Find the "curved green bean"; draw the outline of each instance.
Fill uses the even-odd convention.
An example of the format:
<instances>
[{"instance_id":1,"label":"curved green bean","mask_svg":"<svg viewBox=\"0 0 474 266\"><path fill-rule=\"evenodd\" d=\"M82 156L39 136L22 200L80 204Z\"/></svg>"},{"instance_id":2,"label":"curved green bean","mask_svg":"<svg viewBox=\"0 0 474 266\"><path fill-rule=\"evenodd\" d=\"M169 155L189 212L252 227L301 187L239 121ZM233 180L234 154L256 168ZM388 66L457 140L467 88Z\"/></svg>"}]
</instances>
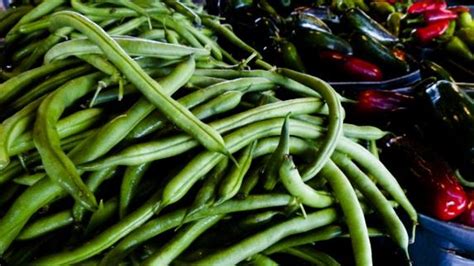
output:
<instances>
[{"instance_id":1,"label":"curved green bean","mask_svg":"<svg viewBox=\"0 0 474 266\"><path fill-rule=\"evenodd\" d=\"M136 56L151 57L165 59L180 59L184 57L193 55L198 58L201 57L206 57L210 55L209 50L201 48L194 48L176 44L172 44L155 41L133 37L124 37L114 36L113 39L125 52L131 56ZM48 63L64 59L68 57L73 56L92 54L105 54L101 48L93 42L87 39L75 39L59 43L52 48L45 54L44 59L45 63Z\"/></svg>"},{"instance_id":2,"label":"curved green bean","mask_svg":"<svg viewBox=\"0 0 474 266\"><path fill-rule=\"evenodd\" d=\"M95 87L96 83L100 77L100 74L95 73L75 79L67 83L46 98L40 105L34 127L34 142L41 156L42 161L49 178L66 190L72 197L89 209L94 209L97 205L95 197L86 185L82 181L74 164L61 148L59 135L56 128L56 124L66 107L72 104L74 101L92 91Z\"/></svg>"},{"instance_id":3,"label":"curved green bean","mask_svg":"<svg viewBox=\"0 0 474 266\"><path fill-rule=\"evenodd\" d=\"M74 220L70 210L59 212L55 214L41 218L33 222L25 227L17 237L18 240L27 240L36 238L46 234L52 231L68 226L72 224Z\"/></svg>"},{"instance_id":4,"label":"curved green bean","mask_svg":"<svg viewBox=\"0 0 474 266\"><path fill-rule=\"evenodd\" d=\"M372 265L372 255L369 237L364 215L355 191L347 178L341 170L330 160L329 160L321 171L321 175L327 180L334 192L335 197L338 201L342 209L351 238L352 246L356 265Z\"/></svg>"},{"instance_id":5,"label":"curved green bean","mask_svg":"<svg viewBox=\"0 0 474 266\"><path fill-rule=\"evenodd\" d=\"M194 241L194 240L224 217L225 215L221 214L204 218L193 223L185 228L180 230L176 235L161 248L144 261L144 265L168 265Z\"/></svg>"},{"instance_id":6,"label":"curved green bean","mask_svg":"<svg viewBox=\"0 0 474 266\"><path fill-rule=\"evenodd\" d=\"M238 192L240 188L245 175L249 169L252 162L253 156L253 152L258 141L254 141L244 149L237 160L238 165L233 166L229 173L225 176L220 185L218 191L218 195L219 197L215 204L218 205L234 197Z\"/></svg>"},{"instance_id":7,"label":"curved green bean","mask_svg":"<svg viewBox=\"0 0 474 266\"><path fill-rule=\"evenodd\" d=\"M132 60L128 54L111 38L97 25L83 16L77 13L69 11L59 11L50 17L53 28L68 26L80 31L101 48L106 56L145 96L150 101L174 123L180 128L198 140L204 146L209 150L229 155L229 153L221 136L213 129L200 121L187 110L170 97L163 92L161 86L144 72L138 64Z\"/></svg>"},{"instance_id":8,"label":"curved green bean","mask_svg":"<svg viewBox=\"0 0 474 266\"><path fill-rule=\"evenodd\" d=\"M70 156L73 162L78 164L81 163L96 159L110 150L118 143L127 136L127 135L135 126L155 109L155 106L145 99L141 98L123 115L117 117L106 124L94 135L90 137L71 151ZM194 69L194 60L190 57L176 67L171 74L161 81L164 94L172 94L185 84L191 76Z\"/></svg>"},{"instance_id":9,"label":"curved green bean","mask_svg":"<svg viewBox=\"0 0 474 266\"><path fill-rule=\"evenodd\" d=\"M128 212L128 209L134 195L137 191L138 186L140 181L150 166L150 163L146 163L135 166L130 166L126 168L121 185L120 192L119 211L119 215L122 219Z\"/></svg>"},{"instance_id":10,"label":"curved green bean","mask_svg":"<svg viewBox=\"0 0 474 266\"><path fill-rule=\"evenodd\" d=\"M308 214L306 218L302 217L296 217L271 227L243 240L238 243L207 256L197 261L193 262L197 265L233 265L238 263L255 254L259 253L280 240L288 236L300 233L327 225L333 222L337 219L337 213L335 209L331 208L325 209Z\"/></svg>"},{"instance_id":11,"label":"curved green bean","mask_svg":"<svg viewBox=\"0 0 474 266\"><path fill-rule=\"evenodd\" d=\"M367 150L358 144L353 142L346 138L342 138L339 142L338 149L341 152L346 154L369 173L383 189L389 193L391 197L397 201L408 214L414 225L417 225L418 216L416 211L406 196L396 179L381 162L377 159Z\"/></svg>"},{"instance_id":12,"label":"curved green bean","mask_svg":"<svg viewBox=\"0 0 474 266\"><path fill-rule=\"evenodd\" d=\"M321 79L287 69L281 69L280 72L289 77L310 87L319 93L326 102L329 109L329 114L326 140L318 151L318 157L303 173L303 179L307 180L316 175L323 167L330 158L330 156L334 151L337 145L338 139L342 136L343 130L343 122L342 107L337 94L332 87Z\"/></svg>"},{"instance_id":13,"label":"curved green bean","mask_svg":"<svg viewBox=\"0 0 474 266\"><path fill-rule=\"evenodd\" d=\"M123 258L142 243L151 238L164 232L180 225L183 221L187 223L193 221L214 215L224 214L261 209L286 206L294 203L293 198L287 195L279 194L271 194L267 195L251 195L243 200L236 200L232 199L224 203L213 208L207 208L190 215L186 217L187 209L180 209L158 217L148 222L122 240L103 258L100 265L115 265Z\"/></svg>"},{"instance_id":14,"label":"curved green bean","mask_svg":"<svg viewBox=\"0 0 474 266\"><path fill-rule=\"evenodd\" d=\"M382 193L367 175L359 169L357 165L347 157L337 152L331 156L336 163L347 175L349 179L371 204L385 225L385 229L396 244L406 252L408 252L409 236L402 222L389 202Z\"/></svg>"}]
</instances>

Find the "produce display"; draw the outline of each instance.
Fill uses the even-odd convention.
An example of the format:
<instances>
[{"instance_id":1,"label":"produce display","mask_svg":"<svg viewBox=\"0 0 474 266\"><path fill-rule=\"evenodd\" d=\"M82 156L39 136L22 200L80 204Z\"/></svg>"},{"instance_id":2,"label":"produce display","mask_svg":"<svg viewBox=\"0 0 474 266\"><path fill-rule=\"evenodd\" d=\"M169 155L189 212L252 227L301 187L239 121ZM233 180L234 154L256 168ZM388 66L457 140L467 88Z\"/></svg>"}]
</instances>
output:
<instances>
[{"instance_id":1,"label":"produce display","mask_svg":"<svg viewBox=\"0 0 474 266\"><path fill-rule=\"evenodd\" d=\"M285 68L275 68L216 18L190 2L162 1L114 1L90 2L57 0L40 2L37 6L19 5L2 14L2 33L4 37L2 83L0 87L1 124L0 139L0 256L5 263L47 265L85 263L115 265L119 263L225 265L241 263L282 263L292 261L336 265L339 258L360 265L371 265L373 260L370 237L389 236L405 261L408 257L409 231L417 222L417 214L396 179L377 158L373 143L388 133L375 127L344 123L345 112L341 104L348 101L321 79ZM349 236L353 252L345 252L342 258L311 245L321 241ZM400 213L408 217L407 225L402 224Z\"/></svg>"},{"instance_id":2,"label":"produce display","mask_svg":"<svg viewBox=\"0 0 474 266\"><path fill-rule=\"evenodd\" d=\"M17 265L97 264L102 265L372 265L388 254L395 264L410 265L409 244L414 242L419 213L441 220L474 227L474 116L473 87L469 82L474 24L468 6L450 6L440 0L404 1L323 0L319 1L249 0L195 2L171 0L108 1L52 0L44 1L18 1L0 15L1 56L0 93L0 264ZM355 85L372 84L373 88L348 92L329 85L339 82ZM410 83L401 82L414 73L422 77ZM462 66L464 81L452 72ZM392 87L376 87L389 80Z\"/></svg>"}]
</instances>

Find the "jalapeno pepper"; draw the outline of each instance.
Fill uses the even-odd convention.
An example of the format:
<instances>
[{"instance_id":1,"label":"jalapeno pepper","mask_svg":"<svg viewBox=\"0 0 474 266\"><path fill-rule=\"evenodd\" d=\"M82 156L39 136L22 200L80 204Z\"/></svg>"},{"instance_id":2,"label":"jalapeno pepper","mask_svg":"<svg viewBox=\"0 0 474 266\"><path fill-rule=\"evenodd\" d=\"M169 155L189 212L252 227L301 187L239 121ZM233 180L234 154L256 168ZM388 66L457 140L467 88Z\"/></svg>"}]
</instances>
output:
<instances>
[{"instance_id":1,"label":"jalapeno pepper","mask_svg":"<svg viewBox=\"0 0 474 266\"><path fill-rule=\"evenodd\" d=\"M305 73L306 71L304 64L299 54L296 46L291 42L283 38L277 38L275 41L275 45L273 48L275 51L278 63L285 67Z\"/></svg>"},{"instance_id":2,"label":"jalapeno pepper","mask_svg":"<svg viewBox=\"0 0 474 266\"><path fill-rule=\"evenodd\" d=\"M472 28L474 27L474 23L471 15L470 12L464 12L460 14L459 13L458 21L460 28Z\"/></svg>"},{"instance_id":3,"label":"jalapeno pepper","mask_svg":"<svg viewBox=\"0 0 474 266\"><path fill-rule=\"evenodd\" d=\"M387 27L390 32L395 36L399 36L400 32L400 28L402 17L403 19L403 14L399 12L395 12L395 13L390 14L388 18L387 19Z\"/></svg>"},{"instance_id":4,"label":"jalapeno pepper","mask_svg":"<svg viewBox=\"0 0 474 266\"><path fill-rule=\"evenodd\" d=\"M388 2L371 2L370 4L371 10L372 10L378 15L382 17L386 17L391 14L395 12L396 12L395 7L391 4Z\"/></svg>"},{"instance_id":5,"label":"jalapeno pepper","mask_svg":"<svg viewBox=\"0 0 474 266\"><path fill-rule=\"evenodd\" d=\"M457 36L463 41L472 49L474 49L474 27L470 28L462 28L456 32L456 36Z\"/></svg>"},{"instance_id":6,"label":"jalapeno pepper","mask_svg":"<svg viewBox=\"0 0 474 266\"><path fill-rule=\"evenodd\" d=\"M453 78L449 73L448 71L438 64L432 61L428 60L422 60L420 64L420 70L422 77L426 78L433 77L437 79L438 80L446 80L451 82L455 82Z\"/></svg>"},{"instance_id":7,"label":"jalapeno pepper","mask_svg":"<svg viewBox=\"0 0 474 266\"><path fill-rule=\"evenodd\" d=\"M322 31L313 30L305 28L296 28L294 38L296 41L297 45L303 47L308 50L311 50L308 52L314 53L314 50L318 51L327 50L332 50L337 51L344 54L352 54L352 48L350 44L344 39L333 34Z\"/></svg>"},{"instance_id":8,"label":"jalapeno pepper","mask_svg":"<svg viewBox=\"0 0 474 266\"><path fill-rule=\"evenodd\" d=\"M380 24L369 16L359 8L352 8L347 11L344 15L344 19L349 26L354 30L362 33L371 37L384 44L394 44L398 42L398 38L391 33Z\"/></svg>"},{"instance_id":9,"label":"jalapeno pepper","mask_svg":"<svg viewBox=\"0 0 474 266\"><path fill-rule=\"evenodd\" d=\"M291 13L289 18L292 23L292 27L299 27L304 28L331 33L331 30L324 21L317 16L313 11L313 8L307 7L301 7L294 9Z\"/></svg>"},{"instance_id":10,"label":"jalapeno pepper","mask_svg":"<svg viewBox=\"0 0 474 266\"><path fill-rule=\"evenodd\" d=\"M470 62L474 60L474 56L467 45L460 38L456 36L455 36L451 38L451 40L446 44L445 48L448 53L454 56L458 59L463 61Z\"/></svg>"},{"instance_id":11,"label":"jalapeno pepper","mask_svg":"<svg viewBox=\"0 0 474 266\"><path fill-rule=\"evenodd\" d=\"M368 36L358 33L356 33L351 36L350 40L353 47L357 54L368 60L377 64L383 68L386 73L389 72L395 75L403 74L409 71L409 66L407 62L400 59L394 56L393 52L388 48L376 40Z\"/></svg>"},{"instance_id":12,"label":"jalapeno pepper","mask_svg":"<svg viewBox=\"0 0 474 266\"><path fill-rule=\"evenodd\" d=\"M383 79L383 75L382 72L378 66L374 64L359 58L352 56L345 55L341 53L334 51L322 51L319 55L324 62L341 71L352 79L360 81L379 81Z\"/></svg>"},{"instance_id":13,"label":"jalapeno pepper","mask_svg":"<svg viewBox=\"0 0 474 266\"><path fill-rule=\"evenodd\" d=\"M458 182L452 169L442 157L419 141L406 136L400 136L391 139L387 142L381 154L384 162L404 186L408 191L408 195L411 200L420 211L441 220L451 220L457 217L465 210L467 203L467 197L465 191Z\"/></svg>"}]
</instances>

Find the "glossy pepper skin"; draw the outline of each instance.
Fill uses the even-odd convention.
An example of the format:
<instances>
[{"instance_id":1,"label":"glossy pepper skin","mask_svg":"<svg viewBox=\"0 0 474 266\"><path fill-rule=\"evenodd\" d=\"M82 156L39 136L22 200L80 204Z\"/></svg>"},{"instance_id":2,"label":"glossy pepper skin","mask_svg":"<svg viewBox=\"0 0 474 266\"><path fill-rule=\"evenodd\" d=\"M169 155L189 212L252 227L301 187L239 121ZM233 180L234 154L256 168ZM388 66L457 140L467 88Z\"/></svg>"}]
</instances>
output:
<instances>
[{"instance_id":1,"label":"glossy pepper skin","mask_svg":"<svg viewBox=\"0 0 474 266\"><path fill-rule=\"evenodd\" d=\"M440 65L432 61L428 60L425 59L420 62L420 70L422 77L426 78L431 77L435 77L437 81L438 80L446 80L451 82L455 82L455 81L449 72Z\"/></svg>"},{"instance_id":2,"label":"glossy pepper skin","mask_svg":"<svg viewBox=\"0 0 474 266\"><path fill-rule=\"evenodd\" d=\"M306 69L297 49L297 47L290 41L283 38L277 38L274 42L274 46L273 48L278 61L278 63L285 67L301 72L305 73Z\"/></svg>"},{"instance_id":3,"label":"glossy pepper skin","mask_svg":"<svg viewBox=\"0 0 474 266\"><path fill-rule=\"evenodd\" d=\"M441 9L436 9L434 10L430 10L423 13L423 19L425 23L432 23L437 21L446 20L455 20L458 16L456 13L449 10Z\"/></svg>"},{"instance_id":4,"label":"glossy pepper skin","mask_svg":"<svg viewBox=\"0 0 474 266\"><path fill-rule=\"evenodd\" d=\"M469 180L473 179L472 173L474 166L474 101L461 89L455 83L442 80L426 85L421 91L421 98L423 101L425 114L424 118L429 120L425 131L431 134L431 137L445 149L450 159L459 166L464 166L466 172L462 174Z\"/></svg>"},{"instance_id":5,"label":"glossy pepper skin","mask_svg":"<svg viewBox=\"0 0 474 266\"><path fill-rule=\"evenodd\" d=\"M462 61L469 62L474 60L474 56L472 52L470 50L467 44L460 39L459 37L455 36L453 36L450 41L446 43L445 50L451 55Z\"/></svg>"},{"instance_id":6,"label":"glossy pepper skin","mask_svg":"<svg viewBox=\"0 0 474 266\"><path fill-rule=\"evenodd\" d=\"M355 33L350 37L350 42L353 48L357 54L371 62L373 62L380 66L384 69L386 73L392 73L395 75L406 74L409 70L409 64L405 61L398 58L394 55L393 51L388 48L381 43L374 39L366 35L359 33Z\"/></svg>"},{"instance_id":7,"label":"glossy pepper skin","mask_svg":"<svg viewBox=\"0 0 474 266\"><path fill-rule=\"evenodd\" d=\"M409 14L415 14L422 13L426 11L444 9L446 9L447 5L445 1L443 0L423 0L415 3L414 3L408 7L407 12Z\"/></svg>"},{"instance_id":8,"label":"glossy pepper skin","mask_svg":"<svg viewBox=\"0 0 474 266\"><path fill-rule=\"evenodd\" d=\"M440 156L416 140L405 136L393 137L386 143L385 148L382 152L383 161L400 181L408 191L408 196L415 205L420 211L440 220L446 221L454 219L464 211L467 205L467 196L464 190L457 180L452 169Z\"/></svg>"},{"instance_id":9,"label":"glossy pepper skin","mask_svg":"<svg viewBox=\"0 0 474 266\"><path fill-rule=\"evenodd\" d=\"M468 226L474 227L474 190L469 190L468 192L467 190L468 200L467 206L465 210L465 211L461 214L458 220L461 223Z\"/></svg>"},{"instance_id":10,"label":"glossy pepper skin","mask_svg":"<svg viewBox=\"0 0 474 266\"><path fill-rule=\"evenodd\" d=\"M315 12L314 8L308 7L298 7L292 11L289 17L291 23L294 28L298 27L313 30L326 32L331 34L331 30L325 22L320 18L318 16Z\"/></svg>"},{"instance_id":11,"label":"glossy pepper skin","mask_svg":"<svg viewBox=\"0 0 474 266\"><path fill-rule=\"evenodd\" d=\"M379 67L369 62L356 57L352 56L345 55L336 51L322 51L319 55L323 62L334 67L339 70L343 71L344 74L355 80L362 81L379 81L383 79L383 74Z\"/></svg>"},{"instance_id":12,"label":"glossy pepper skin","mask_svg":"<svg viewBox=\"0 0 474 266\"><path fill-rule=\"evenodd\" d=\"M436 22L435 22L428 25L424 27L418 28L414 30L414 36L420 43L425 44L426 44L441 36L448 30L450 22L449 20L444 20Z\"/></svg>"},{"instance_id":13,"label":"glossy pepper skin","mask_svg":"<svg viewBox=\"0 0 474 266\"><path fill-rule=\"evenodd\" d=\"M332 50L348 55L353 53L352 47L349 42L342 38L336 35L322 31L308 29L306 28L297 28L293 36L293 39L298 47L302 47L308 50L313 54L315 50L317 51L328 50Z\"/></svg>"},{"instance_id":14,"label":"glossy pepper skin","mask_svg":"<svg viewBox=\"0 0 474 266\"><path fill-rule=\"evenodd\" d=\"M358 95L358 97L355 109L358 114L372 117L379 117L384 116L388 114L392 114L396 112L400 112L408 109L412 107L415 102L415 98L412 96L399 93L391 91L383 90L365 90Z\"/></svg>"},{"instance_id":15,"label":"glossy pepper skin","mask_svg":"<svg viewBox=\"0 0 474 266\"><path fill-rule=\"evenodd\" d=\"M357 31L369 36L384 44L394 44L398 42L398 38L391 33L380 24L369 16L359 8L354 8L347 10L344 14L344 21L355 31Z\"/></svg>"}]
</instances>

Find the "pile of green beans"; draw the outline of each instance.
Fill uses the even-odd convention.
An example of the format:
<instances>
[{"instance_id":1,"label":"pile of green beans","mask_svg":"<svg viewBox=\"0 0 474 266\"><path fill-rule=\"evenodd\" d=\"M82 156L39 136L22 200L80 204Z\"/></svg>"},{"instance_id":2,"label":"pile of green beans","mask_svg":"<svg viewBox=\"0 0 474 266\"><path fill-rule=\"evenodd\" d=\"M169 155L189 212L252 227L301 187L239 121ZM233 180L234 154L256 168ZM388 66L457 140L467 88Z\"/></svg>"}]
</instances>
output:
<instances>
[{"instance_id":1,"label":"pile of green beans","mask_svg":"<svg viewBox=\"0 0 474 266\"><path fill-rule=\"evenodd\" d=\"M33 6L17 6L0 15L0 33L4 40L0 89L0 259L8 264L61 265L65 264L228 265L251 263L257 265L285 264L296 259L319 265L339 265L337 255L314 248L334 239L350 236L354 263L358 265L372 265L373 258L370 237L389 237L402 253L408 255L409 233L400 217L402 211L414 228L417 222L417 214L394 177L366 146L388 134L374 127L344 123L343 98L322 79L267 64L257 51L241 40L216 17L211 16L190 1L165 0L115 1L48 0Z\"/></svg>"}]
</instances>

